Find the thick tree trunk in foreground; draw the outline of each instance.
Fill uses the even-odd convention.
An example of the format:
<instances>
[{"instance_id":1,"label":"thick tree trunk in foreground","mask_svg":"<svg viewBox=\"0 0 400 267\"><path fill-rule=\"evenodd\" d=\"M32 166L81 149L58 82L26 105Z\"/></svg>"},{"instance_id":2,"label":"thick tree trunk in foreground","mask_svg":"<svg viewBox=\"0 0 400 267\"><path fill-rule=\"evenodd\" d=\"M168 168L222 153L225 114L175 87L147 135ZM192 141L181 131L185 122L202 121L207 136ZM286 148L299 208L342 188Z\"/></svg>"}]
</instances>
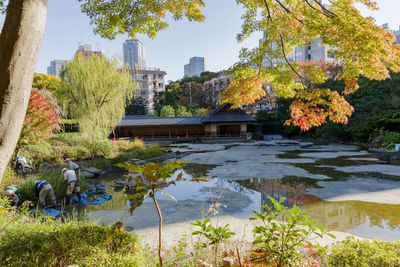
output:
<instances>
[{"instance_id":1,"label":"thick tree trunk in foreground","mask_svg":"<svg viewBox=\"0 0 400 267\"><path fill-rule=\"evenodd\" d=\"M47 0L10 0L7 8L6 19L0 37L0 183L6 167L12 155L18 140L23 123L31 90L32 81L37 58L42 40L46 21L47 7Z\"/></svg>"}]
</instances>

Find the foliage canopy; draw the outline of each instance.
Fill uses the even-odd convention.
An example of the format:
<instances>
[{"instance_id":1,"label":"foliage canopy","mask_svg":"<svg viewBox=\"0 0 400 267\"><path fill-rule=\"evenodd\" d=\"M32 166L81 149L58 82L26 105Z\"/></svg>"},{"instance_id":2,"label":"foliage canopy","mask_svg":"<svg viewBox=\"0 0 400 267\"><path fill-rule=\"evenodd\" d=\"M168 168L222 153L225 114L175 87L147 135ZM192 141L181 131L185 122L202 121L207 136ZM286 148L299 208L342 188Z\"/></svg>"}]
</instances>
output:
<instances>
[{"instance_id":1,"label":"foliage canopy","mask_svg":"<svg viewBox=\"0 0 400 267\"><path fill-rule=\"evenodd\" d=\"M330 49L330 53L344 66L343 70L336 78L344 81L346 85L344 94L354 93L358 88L358 77L362 75L373 80L382 80L389 77L389 69L396 72L400 71L400 47L394 44L395 36L376 24L374 19L370 17L364 18L354 4L361 4L371 10L377 10L376 3L370 0L343 0L329 1L329 6L322 4L318 1L302 0L237 0L245 8L244 21L241 32L237 36L237 41L242 42L252 34L261 31L265 33L264 38L258 47L252 50L244 49L240 52L240 62L233 66L230 70L233 75L232 81L220 102L230 102L238 105L251 102L265 94L261 89L260 84L265 81L269 82L275 90L275 94L279 97L295 97L296 99L291 106L291 118L286 122L306 130L324 123L328 119L334 122L346 124L353 109L341 95L327 88L322 89L315 85L322 83L328 79L328 75L314 64L301 64L290 58L296 47L308 47L313 41L319 41ZM252 71L249 62L257 70ZM303 75L304 69L308 75Z\"/></svg>"},{"instance_id":2,"label":"foliage canopy","mask_svg":"<svg viewBox=\"0 0 400 267\"><path fill-rule=\"evenodd\" d=\"M52 135L54 130L59 127L59 120L56 111L55 106L49 104L45 96L38 91L34 89L31 92L23 126L20 135L19 144L35 144L41 141L41 140L50 138Z\"/></svg>"},{"instance_id":3,"label":"foliage canopy","mask_svg":"<svg viewBox=\"0 0 400 267\"><path fill-rule=\"evenodd\" d=\"M70 116L78 121L81 132L87 136L93 138L107 138L118 122L125 115L125 107L128 99L132 97L135 87L128 70L119 68L117 61L111 61L102 56L94 55L86 58L79 52L72 62L68 64L62 74L63 83L59 93L59 98L64 104L64 109L70 110Z\"/></svg>"}]
</instances>

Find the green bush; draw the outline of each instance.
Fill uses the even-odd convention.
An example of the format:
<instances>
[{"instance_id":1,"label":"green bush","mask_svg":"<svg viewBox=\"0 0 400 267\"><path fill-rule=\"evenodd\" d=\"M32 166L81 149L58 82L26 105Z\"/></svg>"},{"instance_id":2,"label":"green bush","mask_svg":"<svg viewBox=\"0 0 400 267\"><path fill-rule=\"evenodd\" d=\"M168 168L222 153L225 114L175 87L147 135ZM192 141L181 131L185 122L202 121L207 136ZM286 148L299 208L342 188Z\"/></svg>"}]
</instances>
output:
<instances>
[{"instance_id":1,"label":"green bush","mask_svg":"<svg viewBox=\"0 0 400 267\"><path fill-rule=\"evenodd\" d=\"M111 141L107 139L103 140L99 140L91 141L93 142L88 141L88 145L92 154L92 156L100 155L105 156L109 156L112 154L113 150L113 145Z\"/></svg>"},{"instance_id":2,"label":"green bush","mask_svg":"<svg viewBox=\"0 0 400 267\"><path fill-rule=\"evenodd\" d=\"M66 158L70 158L71 160L84 159L88 158L91 156L91 152L88 148L80 146L63 146L63 157Z\"/></svg>"},{"instance_id":3,"label":"green bush","mask_svg":"<svg viewBox=\"0 0 400 267\"><path fill-rule=\"evenodd\" d=\"M390 242L378 240L357 240L351 237L350 237L345 240L337 243L330 247L326 247L317 249L317 253L322 260L322 263L327 266L342 266L383 267L400 266L400 241Z\"/></svg>"},{"instance_id":4,"label":"green bush","mask_svg":"<svg viewBox=\"0 0 400 267\"><path fill-rule=\"evenodd\" d=\"M387 132L386 134L385 132L384 138L384 142L387 146L388 145L392 143L400 143L400 133L398 132Z\"/></svg>"},{"instance_id":5,"label":"green bush","mask_svg":"<svg viewBox=\"0 0 400 267\"><path fill-rule=\"evenodd\" d=\"M0 214L0 225L2 228L0 247L0 258L1 266L65 266L76 264L79 266L152 266L153 264L148 261L148 255L144 256L141 249L136 235L128 233L114 226L100 226L93 223L74 219L65 219L63 223L51 220L41 217L34 218L24 214L20 214L11 211Z\"/></svg>"},{"instance_id":6,"label":"green bush","mask_svg":"<svg viewBox=\"0 0 400 267\"><path fill-rule=\"evenodd\" d=\"M37 165L44 162L53 162L55 158L53 146L48 142L44 140L38 144L25 145L20 148L19 154L22 155L29 160L31 164L36 165Z\"/></svg>"}]
</instances>

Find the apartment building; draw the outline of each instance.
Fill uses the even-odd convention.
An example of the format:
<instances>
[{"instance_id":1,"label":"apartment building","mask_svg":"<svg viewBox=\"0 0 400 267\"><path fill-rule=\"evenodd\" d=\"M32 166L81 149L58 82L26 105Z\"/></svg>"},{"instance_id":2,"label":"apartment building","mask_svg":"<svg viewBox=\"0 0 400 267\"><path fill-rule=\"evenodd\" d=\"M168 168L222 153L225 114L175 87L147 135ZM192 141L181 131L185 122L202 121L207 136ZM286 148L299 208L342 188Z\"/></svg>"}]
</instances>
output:
<instances>
[{"instance_id":1,"label":"apartment building","mask_svg":"<svg viewBox=\"0 0 400 267\"><path fill-rule=\"evenodd\" d=\"M154 93L159 92L165 91L165 77L167 73L157 68L149 68L143 69L131 70L132 79L136 80L139 86L139 90L136 92L136 96L144 99L147 106L147 112L154 110Z\"/></svg>"}]
</instances>

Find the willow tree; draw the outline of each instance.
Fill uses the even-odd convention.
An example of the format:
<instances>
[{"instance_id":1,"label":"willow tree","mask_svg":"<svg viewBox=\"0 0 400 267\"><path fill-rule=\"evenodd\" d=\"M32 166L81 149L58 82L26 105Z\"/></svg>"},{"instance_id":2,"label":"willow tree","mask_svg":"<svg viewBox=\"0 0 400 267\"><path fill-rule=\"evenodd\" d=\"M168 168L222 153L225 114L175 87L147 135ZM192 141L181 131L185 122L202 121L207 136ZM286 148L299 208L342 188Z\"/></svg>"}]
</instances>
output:
<instances>
[{"instance_id":1,"label":"willow tree","mask_svg":"<svg viewBox=\"0 0 400 267\"><path fill-rule=\"evenodd\" d=\"M128 69L120 68L116 60L109 60L105 57L94 54L88 57L84 57L82 53L78 53L72 62L66 65L65 69L61 74L63 82L59 91L59 97L60 101L67 105L71 118L78 121L80 132L91 139L102 139L107 138L118 122L124 116L127 99L130 99L133 95L135 88Z\"/></svg>"}]
</instances>

